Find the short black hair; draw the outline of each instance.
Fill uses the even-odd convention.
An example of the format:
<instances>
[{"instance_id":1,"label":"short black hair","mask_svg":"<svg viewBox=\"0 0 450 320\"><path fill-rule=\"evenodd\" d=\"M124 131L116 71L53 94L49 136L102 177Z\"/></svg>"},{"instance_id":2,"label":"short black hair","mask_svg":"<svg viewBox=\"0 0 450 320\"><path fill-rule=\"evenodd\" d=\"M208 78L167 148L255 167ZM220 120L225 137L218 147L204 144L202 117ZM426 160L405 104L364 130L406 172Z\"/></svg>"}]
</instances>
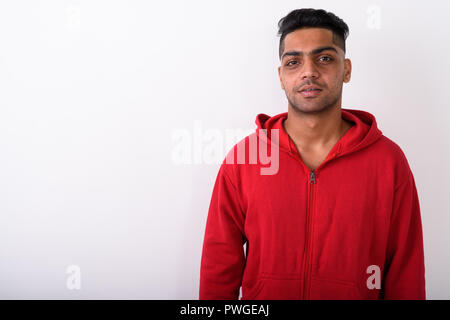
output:
<instances>
[{"instance_id":1,"label":"short black hair","mask_svg":"<svg viewBox=\"0 0 450 320\"><path fill-rule=\"evenodd\" d=\"M345 22L334 14L321 9L305 8L297 9L292 11L284 17L279 20L278 25L279 29L277 34L281 36L279 46L279 57L281 61L281 56L284 50L284 39L287 34L302 28L325 28L331 30L333 33L333 42L345 52L346 50L345 45L345 41L349 33L349 28Z\"/></svg>"}]
</instances>

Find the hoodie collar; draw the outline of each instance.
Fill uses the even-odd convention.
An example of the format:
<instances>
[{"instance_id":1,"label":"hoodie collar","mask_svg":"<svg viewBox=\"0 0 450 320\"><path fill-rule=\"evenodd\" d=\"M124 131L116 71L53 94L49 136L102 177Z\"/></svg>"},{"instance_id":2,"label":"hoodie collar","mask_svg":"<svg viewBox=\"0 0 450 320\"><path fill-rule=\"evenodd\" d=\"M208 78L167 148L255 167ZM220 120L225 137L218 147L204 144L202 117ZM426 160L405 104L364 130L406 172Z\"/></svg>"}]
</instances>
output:
<instances>
[{"instance_id":1,"label":"hoodie collar","mask_svg":"<svg viewBox=\"0 0 450 320\"><path fill-rule=\"evenodd\" d=\"M362 149L372 144L379 139L382 133L377 126L376 119L371 113L361 110L347 109L341 108L341 114L343 118L351 122L352 126L335 145L330 152L331 157L341 156L345 154L352 153ZM270 129L279 129L279 148L290 153L298 154L295 144L289 136L282 125L283 121L287 119L288 113L285 112L271 117L262 113L257 115L255 122L257 125L256 135L262 140L271 142L270 133ZM258 130L260 129L266 129L266 132Z\"/></svg>"}]
</instances>

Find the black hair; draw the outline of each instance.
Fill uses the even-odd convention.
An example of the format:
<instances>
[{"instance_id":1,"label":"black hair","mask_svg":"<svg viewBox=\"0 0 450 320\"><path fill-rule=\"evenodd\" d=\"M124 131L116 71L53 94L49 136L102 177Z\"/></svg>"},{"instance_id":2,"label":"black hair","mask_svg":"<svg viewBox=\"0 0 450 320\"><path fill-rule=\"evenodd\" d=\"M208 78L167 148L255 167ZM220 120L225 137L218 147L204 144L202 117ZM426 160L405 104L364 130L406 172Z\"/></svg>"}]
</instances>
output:
<instances>
[{"instance_id":1,"label":"black hair","mask_svg":"<svg viewBox=\"0 0 450 320\"><path fill-rule=\"evenodd\" d=\"M298 29L315 27L316 28L323 28L331 30L333 33L333 42L345 52L346 50L345 45L345 41L349 33L349 28L345 22L334 14L321 9L304 8L302 9L297 9L292 11L284 17L279 20L278 25L279 29L277 34L281 36L279 46L279 54L280 60L284 49L284 39L286 35Z\"/></svg>"}]
</instances>

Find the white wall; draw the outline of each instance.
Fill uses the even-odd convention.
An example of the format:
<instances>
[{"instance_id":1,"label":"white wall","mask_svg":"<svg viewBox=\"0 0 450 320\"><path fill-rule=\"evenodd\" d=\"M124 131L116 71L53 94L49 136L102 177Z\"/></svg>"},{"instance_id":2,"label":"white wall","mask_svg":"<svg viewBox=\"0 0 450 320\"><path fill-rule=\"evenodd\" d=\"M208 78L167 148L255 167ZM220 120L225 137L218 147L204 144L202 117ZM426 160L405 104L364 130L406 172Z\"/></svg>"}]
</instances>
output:
<instances>
[{"instance_id":1,"label":"white wall","mask_svg":"<svg viewBox=\"0 0 450 320\"><path fill-rule=\"evenodd\" d=\"M353 61L352 82L344 86L343 107L367 110L374 114L382 132L402 147L413 170L420 198L425 245L427 292L429 299L450 299L450 151L449 57L449 3L445 1L223 1L114 1L86 0L8 1L0 1L0 298L119 299L197 299L202 240L212 189L220 163L228 149L230 133L241 137L255 128L254 120L258 113L276 114L287 111L287 101L277 79L278 53L277 21L290 11L302 7L322 8L333 12L345 20L350 28L347 56ZM69 290L66 282L73 274L65 272L74 264L81 273L81 289ZM176 158L181 139L192 140L187 146L193 153L191 160ZM214 159L206 157L214 147L223 147Z\"/></svg>"}]
</instances>

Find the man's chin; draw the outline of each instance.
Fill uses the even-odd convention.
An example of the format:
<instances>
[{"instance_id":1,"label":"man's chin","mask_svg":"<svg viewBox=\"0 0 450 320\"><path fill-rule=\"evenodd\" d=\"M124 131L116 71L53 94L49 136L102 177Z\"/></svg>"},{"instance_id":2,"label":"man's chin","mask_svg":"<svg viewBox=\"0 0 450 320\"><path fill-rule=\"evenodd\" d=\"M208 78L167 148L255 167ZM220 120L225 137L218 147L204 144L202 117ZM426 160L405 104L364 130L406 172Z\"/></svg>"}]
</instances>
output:
<instances>
[{"instance_id":1,"label":"man's chin","mask_svg":"<svg viewBox=\"0 0 450 320\"><path fill-rule=\"evenodd\" d=\"M308 114L316 114L324 111L327 110L327 106L322 104L306 104L308 105L303 104L301 105L293 106L293 108L297 111L301 113Z\"/></svg>"}]
</instances>

